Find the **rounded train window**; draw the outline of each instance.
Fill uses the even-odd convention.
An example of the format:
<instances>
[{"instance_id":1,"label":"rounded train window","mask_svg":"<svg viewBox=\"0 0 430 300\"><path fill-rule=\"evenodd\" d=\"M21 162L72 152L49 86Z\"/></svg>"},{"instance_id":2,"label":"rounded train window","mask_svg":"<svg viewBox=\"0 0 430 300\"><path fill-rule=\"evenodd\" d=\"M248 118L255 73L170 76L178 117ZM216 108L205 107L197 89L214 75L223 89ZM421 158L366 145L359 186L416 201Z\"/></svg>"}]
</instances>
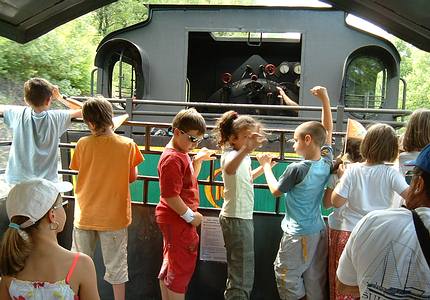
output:
<instances>
[{"instance_id":1,"label":"rounded train window","mask_svg":"<svg viewBox=\"0 0 430 300\"><path fill-rule=\"evenodd\" d=\"M362 108L376 109L380 108L384 108L384 104L387 96L387 68L382 60L377 57L363 55L355 58L350 62L347 68L344 84L344 103L345 107ZM351 113L356 117L362 119L372 119L375 115L371 113Z\"/></svg>"}]
</instances>

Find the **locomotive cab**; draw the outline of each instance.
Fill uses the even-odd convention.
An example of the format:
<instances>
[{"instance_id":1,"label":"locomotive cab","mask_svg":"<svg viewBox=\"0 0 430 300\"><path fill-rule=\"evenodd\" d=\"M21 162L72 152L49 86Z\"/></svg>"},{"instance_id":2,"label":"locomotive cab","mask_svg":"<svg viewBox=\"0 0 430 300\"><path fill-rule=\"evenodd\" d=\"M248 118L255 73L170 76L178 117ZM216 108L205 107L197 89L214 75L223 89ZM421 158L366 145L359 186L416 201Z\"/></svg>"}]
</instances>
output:
<instances>
[{"instance_id":1,"label":"locomotive cab","mask_svg":"<svg viewBox=\"0 0 430 300\"><path fill-rule=\"evenodd\" d=\"M204 102L215 103L245 104L258 105L284 105L277 88L281 88L290 99L299 104L300 77L301 37L300 33L271 34L259 33L231 32L190 32L189 36L187 77L189 86L189 99L198 99ZM237 108L237 112L255 115L277 115L298 116L297 111L279 111L249 108ZM200 108L200 112L212 112L221 113L227 109Z\"/></svg>"}]
</instances>

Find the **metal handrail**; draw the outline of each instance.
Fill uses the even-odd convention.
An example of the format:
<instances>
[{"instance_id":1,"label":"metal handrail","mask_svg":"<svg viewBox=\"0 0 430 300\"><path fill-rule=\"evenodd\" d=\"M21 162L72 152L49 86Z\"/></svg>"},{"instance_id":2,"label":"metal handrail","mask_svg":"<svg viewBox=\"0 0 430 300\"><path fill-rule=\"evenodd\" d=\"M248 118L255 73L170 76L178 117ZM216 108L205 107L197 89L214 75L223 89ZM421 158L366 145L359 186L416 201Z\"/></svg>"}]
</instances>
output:
<instances>
[{"instance_id":1,"label":"metal handrail","mask_svg":"<svg viewBox=\"0 0 430 300\"><path fill-rule=\"evenodd\" d=\"M261 109L274 110L297 111L321 111L323 107L317 106L296 106L276 105L242 104L220 103L196 102L173 101L159 100L147 100L133 99L133 104L142 104L166 106L200 107L217 108L236 108ZM382 109L358 108L344 107L345 112L351 112L372 113L385 114L408 115L412 113L412 110L400 109ZM104 98L113 103L126 103L127 99L111 98ZM85 100L90 97L72 97L77 100ZM331 112L337 112L337 107L331 107ZM137 110L133 110L133 113L140 112Z\"/></svg>"}]
</instances>

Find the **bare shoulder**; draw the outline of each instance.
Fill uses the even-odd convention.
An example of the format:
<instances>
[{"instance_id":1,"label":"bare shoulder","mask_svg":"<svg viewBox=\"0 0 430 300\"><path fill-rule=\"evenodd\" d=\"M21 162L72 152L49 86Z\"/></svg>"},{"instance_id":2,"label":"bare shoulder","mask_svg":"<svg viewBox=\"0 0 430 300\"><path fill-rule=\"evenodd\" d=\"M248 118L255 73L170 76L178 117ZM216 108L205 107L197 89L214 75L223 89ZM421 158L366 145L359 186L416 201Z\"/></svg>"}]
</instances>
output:
<instances>
[{"instance_id":1,"label":"bare shoulder","mask_svg":"<svg viewBox=\"0 0 430 300\"><path fill-rule=\"evenodd\" d=\"M90 270L95 268L94 265L92 258L87 255L83 253L79 253L79 261L78 259L79 268L81 271L86 272ZM78 268L78 265L77 266Z\"/></svg>"},{"instance_id":2,"label":"bare shoulder","mask_svg":"<svg viewBox=\"0 0 430 300\"><path fill-rule=\"evenodd\" d=\"M79 287L82 282L85 282L95 274L95 267L92 259L88 255L81 253L79 253L79 257L76 263L72 278L75 284L76 283ZM77 255L73 252L73 256Z\"/></svg>"},{"instance_id":3,"label":"bare shoulder","mask_svg":"<svg viewBox=\"0 0 430 300\"><path fill-rule=\"evenodd\" d=\"M0 278L0 299L6 299L4 300L11 299L9 293L9 288L10 284L13 279L13 277L8 276L4 276Z\"/></svg>"},{"instance_id":4,"label":"bare shoulder","mask_svg":"<svg viewBox=\"0 0 430 300\"><path fill-rule=\"evenodd\" d=\"M4 277L0 277L0 285L2 286L6 286L8 288L10 284L13 279L13 277L9 276L2 276Z\"/></svg>"}]
</instances>

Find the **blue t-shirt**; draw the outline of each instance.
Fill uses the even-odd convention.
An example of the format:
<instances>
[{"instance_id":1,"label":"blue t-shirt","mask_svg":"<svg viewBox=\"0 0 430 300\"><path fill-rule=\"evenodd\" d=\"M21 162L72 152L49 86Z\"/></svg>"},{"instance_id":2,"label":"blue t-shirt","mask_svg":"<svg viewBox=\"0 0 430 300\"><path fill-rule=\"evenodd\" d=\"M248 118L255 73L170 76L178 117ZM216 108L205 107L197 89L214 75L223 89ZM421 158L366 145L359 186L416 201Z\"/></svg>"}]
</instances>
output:
<instances>
[{"instance_id":1,"label":"blue t-shirt","mask_svg":"<svg viewBox=\"0 0 430 300\"><path fill-rule=\"evenodd\" d=\"M321 150L321 158L315 161L311 160L305 160L290 164L279 179L278 191L285 193L286 212L281 224L282 230L287 233L293 235L309 235L320 231L326 227L322 217L320 206L325 186L330 176L330 171L332 166L333 152L331 146L323 146Z\"/></svg>"},{"instance_id":2,"label":"blue t-shirt","mask_svg":"<svg viewBox=\"0 0 430 300\"><path fill-rule=\"evenodd\" d=\"M69 126L71 122L70 112L67 110L50 110L39 113L34 112L30 107L22 106L10 106L5 109L4 114L4 122L13 132L13 140L9 154L9 158L6 170L6 181L11 184L16 184L36 177L46 179L52 181L58 181L57 169L58 161L58 151L59 139Z\"/></svg>"}]
</instances>

